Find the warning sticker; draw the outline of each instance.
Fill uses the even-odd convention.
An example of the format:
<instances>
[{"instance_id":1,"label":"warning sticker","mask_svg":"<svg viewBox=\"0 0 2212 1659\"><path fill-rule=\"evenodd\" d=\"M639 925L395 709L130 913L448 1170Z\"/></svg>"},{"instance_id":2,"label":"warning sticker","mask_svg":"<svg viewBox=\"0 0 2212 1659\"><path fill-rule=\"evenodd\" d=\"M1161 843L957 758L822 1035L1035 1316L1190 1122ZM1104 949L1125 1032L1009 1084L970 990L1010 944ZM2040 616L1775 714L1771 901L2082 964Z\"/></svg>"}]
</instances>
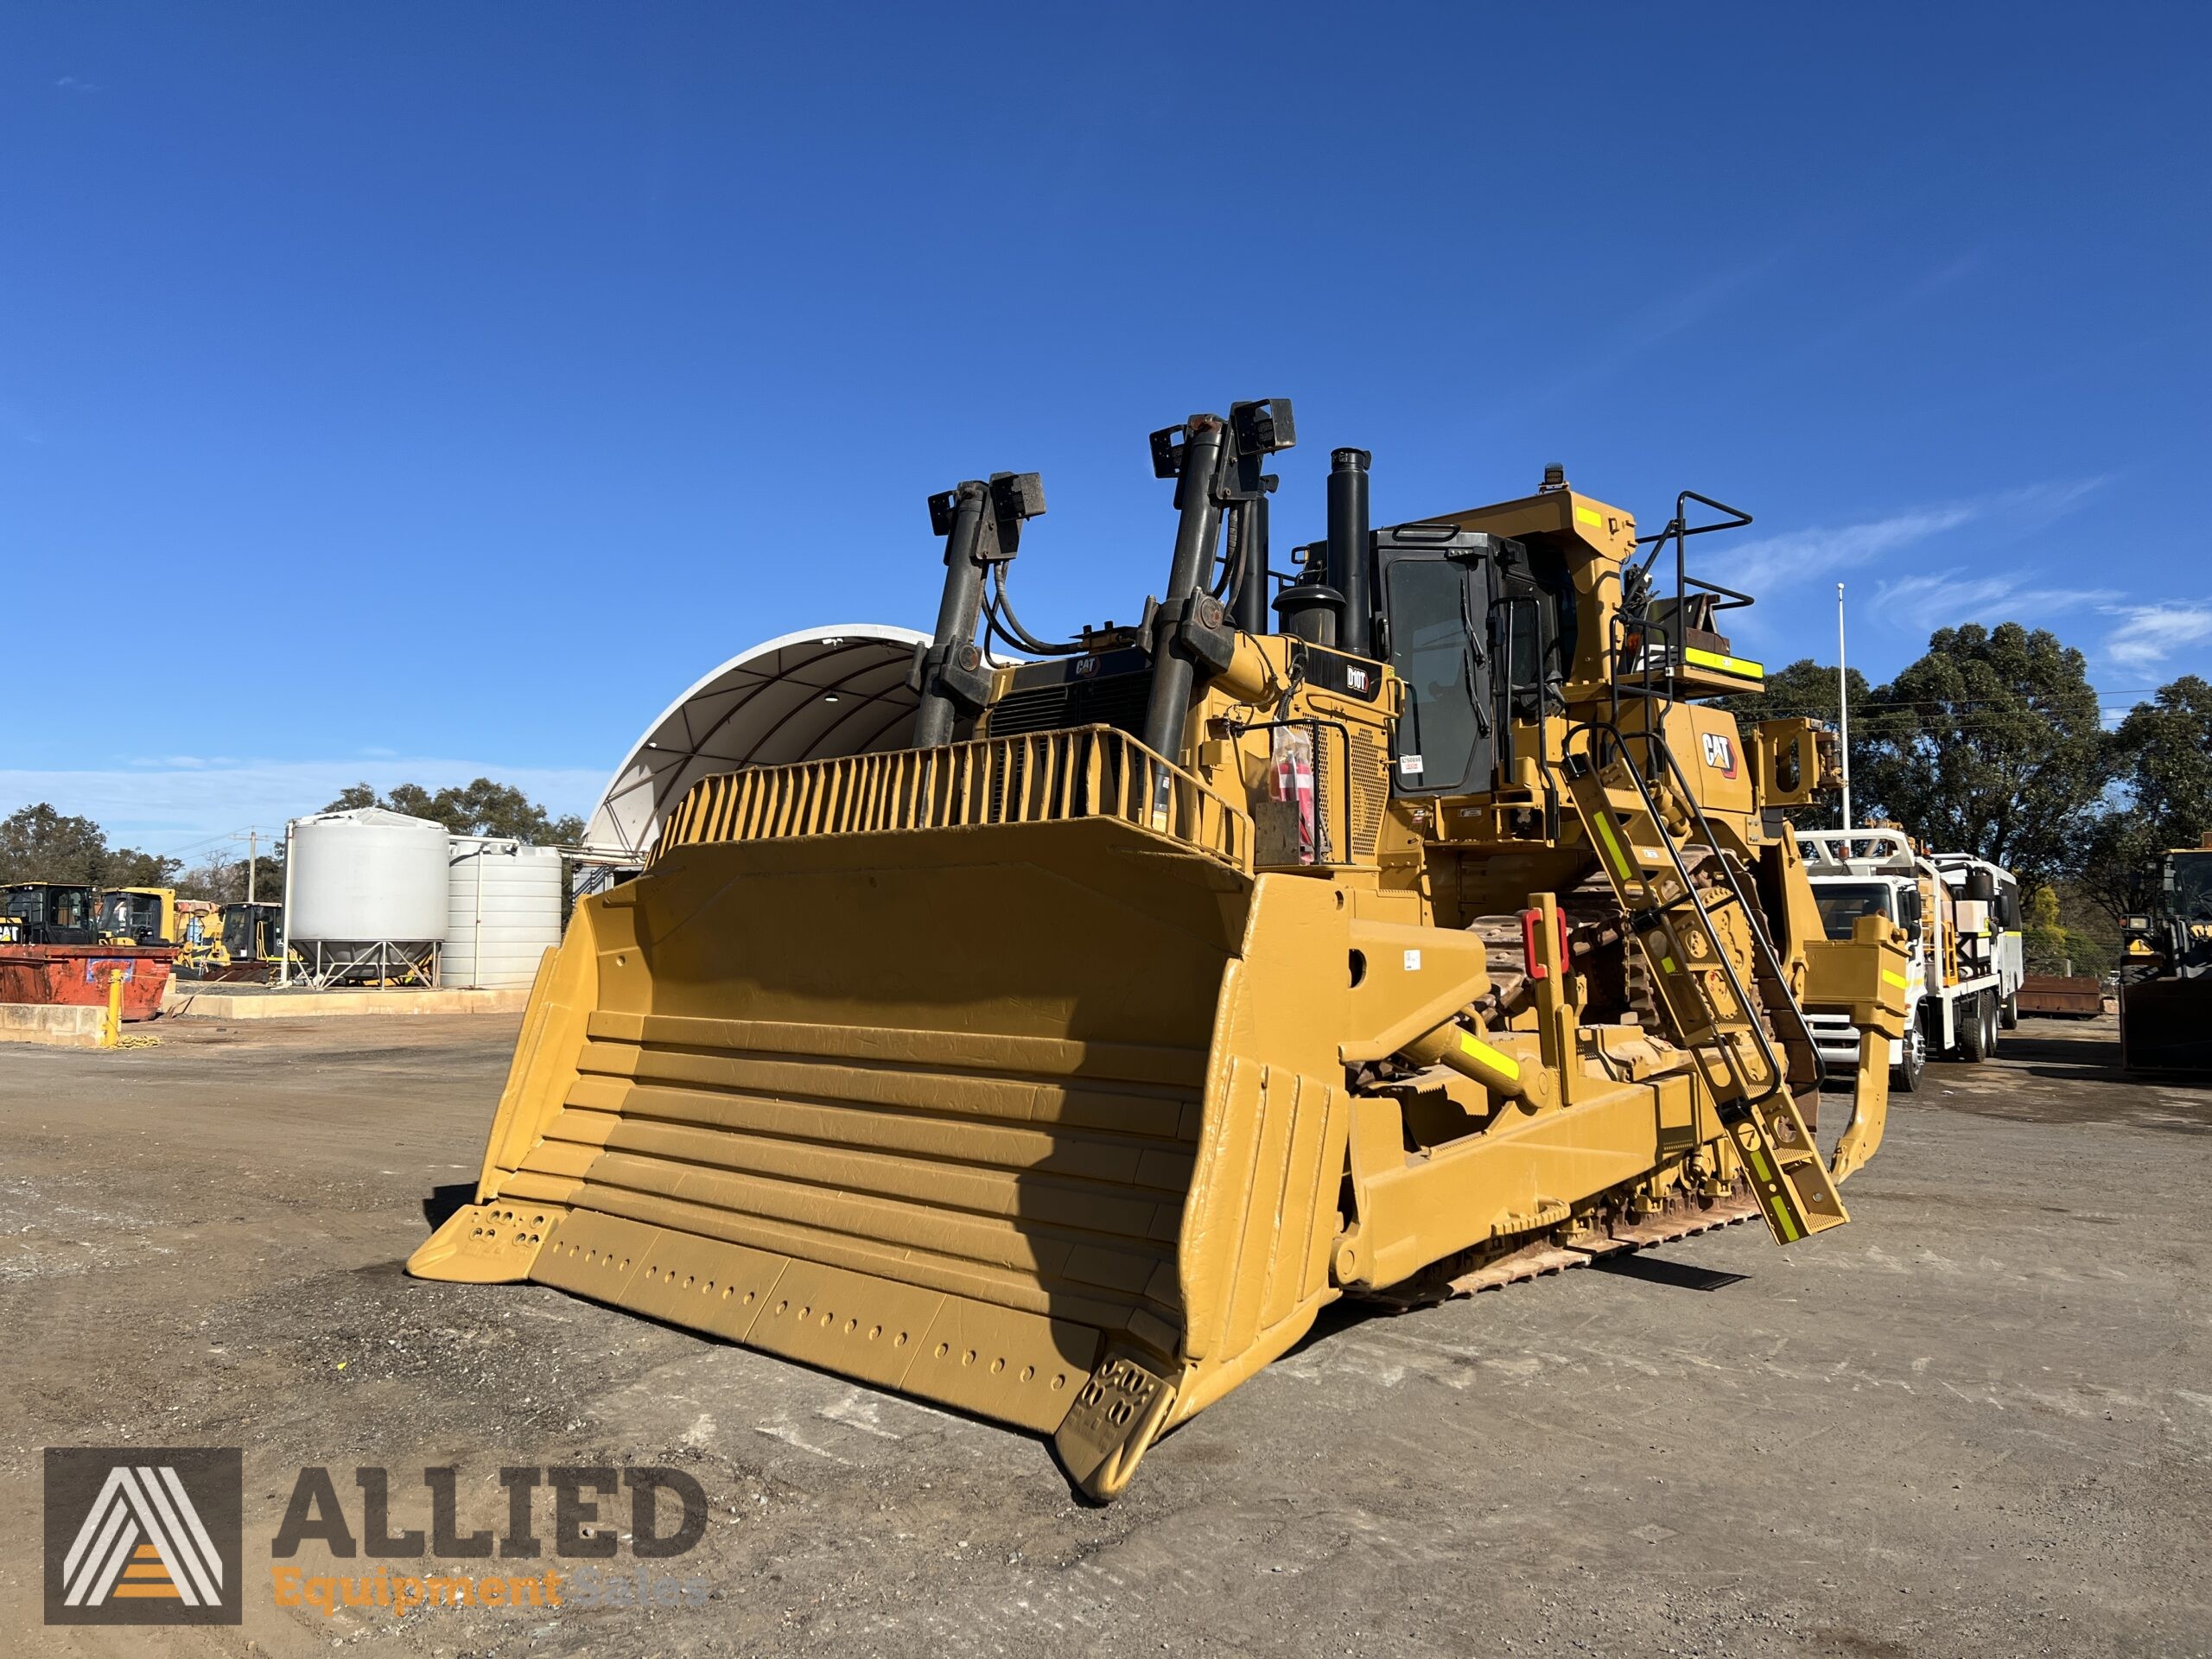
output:
<instances>
[{"instance_id":1,"label":"warning sticker","mask_svg":"<svg viewBox=\"0 0 2212 1659\"><path fill-rule=\"evenodd\" d=\"M1421 773L1424 770L1422 756L1417 753L1401 756L1399 762L1401 775L1414 775Z\"/></svg>"}]
</instances>

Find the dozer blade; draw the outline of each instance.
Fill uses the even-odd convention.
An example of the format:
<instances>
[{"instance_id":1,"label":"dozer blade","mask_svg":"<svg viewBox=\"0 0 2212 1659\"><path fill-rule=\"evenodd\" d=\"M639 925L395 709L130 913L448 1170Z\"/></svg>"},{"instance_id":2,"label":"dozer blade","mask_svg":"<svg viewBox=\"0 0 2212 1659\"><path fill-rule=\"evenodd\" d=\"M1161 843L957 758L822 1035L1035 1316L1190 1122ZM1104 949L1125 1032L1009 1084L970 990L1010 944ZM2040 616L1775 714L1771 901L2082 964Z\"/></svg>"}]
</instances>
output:
<instances>
[{"instance_id":1,"label":"dozer blade","mask_svg":"<svg viewBox=\"0 0 2212 1659\"><path fill-rule=\"evenodd\" d=\"M1230 1389L1298 1339L1325 1300L1348 1129L1333 1028L1294 988L1341 982L1345 922L1327 882L1264 875L1142 823L1095 818L669 845L645 878L580 905L566 941L541 971L488 1147L477 1202L450 1218L408 1263L416 1275L475 1282L528 1279L1053 1437L1071 1478L1096 1497L1117 1493L1153 1436Z\"/></svg>"}]
</instances>

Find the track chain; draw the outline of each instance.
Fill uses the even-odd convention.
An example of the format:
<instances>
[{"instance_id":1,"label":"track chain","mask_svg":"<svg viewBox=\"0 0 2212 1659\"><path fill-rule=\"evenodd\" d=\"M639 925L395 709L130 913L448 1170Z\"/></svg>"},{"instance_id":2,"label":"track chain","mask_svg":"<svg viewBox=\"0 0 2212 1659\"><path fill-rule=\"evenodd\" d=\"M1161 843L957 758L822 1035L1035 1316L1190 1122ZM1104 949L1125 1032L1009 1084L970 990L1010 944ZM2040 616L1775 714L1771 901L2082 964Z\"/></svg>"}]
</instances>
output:
<instances>
[{"instance_id":1,"label":"track chain","mask_svg":"<svg viewBox=\"0 0 2212 1659\"><path fill-rule=\"evenodd\" d=\"M1438 1268L1367 1297L1410 1308L1457 1300L1586 1266L1609 1255L1651 1248L1759 1217L1757 1199L1741 1190L1719 1197L1707 1208L1683 1200L1635 1223L1621 1222L1563 1238L1549 1234L1485 1256L1447 1277Z\"/></svg>"}]
</instances>

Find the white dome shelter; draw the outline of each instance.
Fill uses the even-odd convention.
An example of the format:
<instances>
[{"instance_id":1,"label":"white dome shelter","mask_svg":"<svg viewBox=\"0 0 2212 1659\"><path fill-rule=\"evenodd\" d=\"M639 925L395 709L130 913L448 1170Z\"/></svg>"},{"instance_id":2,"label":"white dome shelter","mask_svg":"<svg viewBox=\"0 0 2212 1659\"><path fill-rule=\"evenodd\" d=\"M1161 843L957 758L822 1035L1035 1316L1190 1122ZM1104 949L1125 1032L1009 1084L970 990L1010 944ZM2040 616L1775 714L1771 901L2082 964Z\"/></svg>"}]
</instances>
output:
<instances>
[{"instance_id":1,"label":"white dome shelter","mask_svg":"<svg viewBox=\"0 0 2212 1659\"><path fill-rule=\"evenodd\" d=\"M853 624L806 630L775 638L729 659L687 690L645 730L610 782L587 825L584 849L606 858L642 861L654 845L666 816L699 779L753 765L777 765L899 747L910 741L918 698L906 684L916 647L930 636L911 629L880 624Z\"/></svg>"}]
</instances>

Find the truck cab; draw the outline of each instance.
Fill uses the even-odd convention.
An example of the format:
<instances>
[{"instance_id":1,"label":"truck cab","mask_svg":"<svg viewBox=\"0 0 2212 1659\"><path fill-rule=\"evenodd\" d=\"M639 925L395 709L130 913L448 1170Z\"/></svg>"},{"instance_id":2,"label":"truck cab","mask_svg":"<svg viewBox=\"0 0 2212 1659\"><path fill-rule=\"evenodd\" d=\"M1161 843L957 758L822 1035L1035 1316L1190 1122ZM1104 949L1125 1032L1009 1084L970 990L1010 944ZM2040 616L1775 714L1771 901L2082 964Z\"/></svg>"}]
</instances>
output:
<instances>
[{"instance_id":1,"label":"truck cab","mask_svg":"<svg viewBox=\"0 0 2212 1659\"><path fill-rule=\"evenodd\" d=\"M1905 995L1910 1017L1905 1035L1891 1043L1892 1084L1905 1092L1916 1090L1930 1055L1980 1062L1996 1050L1999 1031L2017 1022L2017 998L2024 971L2018 883L2009 872L1969 854L1929 854L1900 829L1799 831L1799 844L1825 930L1830 938L1848 938L1858 917L1880 914L1904 931L1908 942ZM1814 1014L1808 1017L1824 1063L1847 1065L1856 1052L1858 1033L1841 1016Z\"/></svg>"}]
</instances>

